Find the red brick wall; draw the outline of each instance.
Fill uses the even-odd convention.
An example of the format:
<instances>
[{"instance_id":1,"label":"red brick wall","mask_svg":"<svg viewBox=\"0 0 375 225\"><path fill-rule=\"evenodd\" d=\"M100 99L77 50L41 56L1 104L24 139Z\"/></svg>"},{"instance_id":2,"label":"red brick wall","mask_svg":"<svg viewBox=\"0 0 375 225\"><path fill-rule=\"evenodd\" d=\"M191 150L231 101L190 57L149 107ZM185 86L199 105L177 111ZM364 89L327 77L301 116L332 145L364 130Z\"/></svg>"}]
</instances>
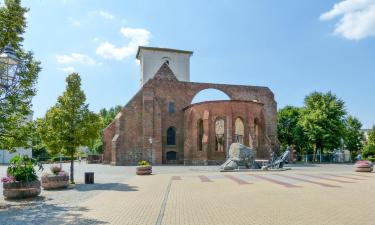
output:
<instances>
[{"instance_id":1,"label":"red brick wall","mask_svg":"<svg viewBox=\"0 0 375 225\"><path fill-rule=\"evenodd\" d=\"M184 113L184 108L188 107L196 94L200 91L208 88L212 88L220 90L224 92L233 100L257 100L264 104L262 109L264 128L264 134L270 138L273 146L277 143L276 130L276 104L273 94L268 88L262 87L203 83L181 82L171 79L163 79L160 77L149 80L143 87L129 102L123 109L121 117L104 131L104 151L105 161L112 157L111 163L115 165L125 165L134 164L139 159L134 156L136 152L141 153L142 159L149 160L151 148L154 148L154 157L157 164L166 163L166 152L171 151L176 151L178 162L182 163L186 157L193 157L187 155L190 151L184 151L184 148L191 148L191 144L185 141L186 132L193 128L195 124L186 123L186 116ZM240 105L238 110L231 107L223 107L223 115L234 115L226 118L229 123L234 123L233 118L237 115L243 114L243 110L253 112L246 103ZM166 130L171 126L176 127L176 146L167 146L166 141ZM175 106L175 112L170 114L167 107L169 102L174 102ZM209 153L212 155L204 156L205 152L202 157L218 159L223 157L214 153ZM154 139L152 147L148 140L150 136ZM112 144L112 139L117 133L118 137ZM247 129L251 129L252 124L247 122ZM205 126L212 126L212 123L207 121ZM252 114L248 113L244 118L250 118ZM207 143L206 149L210 147L210 143ZM211 134L209 140L213 139Z\"/></svg>"}]
</instances>

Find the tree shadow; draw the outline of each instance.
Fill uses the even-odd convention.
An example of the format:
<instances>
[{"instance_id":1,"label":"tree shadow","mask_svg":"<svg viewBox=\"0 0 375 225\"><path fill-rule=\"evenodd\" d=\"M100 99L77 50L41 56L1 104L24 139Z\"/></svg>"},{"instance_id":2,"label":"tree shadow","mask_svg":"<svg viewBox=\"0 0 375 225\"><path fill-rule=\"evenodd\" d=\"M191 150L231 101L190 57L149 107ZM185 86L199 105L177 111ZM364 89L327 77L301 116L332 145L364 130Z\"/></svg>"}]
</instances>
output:
<instances>
[{"instance_id":1,"label":"tree shadow","mask_svg":"<svg viewBox=\"0 0 375 225\"><path fill-rule=\"evenodd\" d=\"M85 207L77 207L62 205L55 204L48 202L50 199L43 197L34 198L19 200L7 201L7 208L4 210L0 210L0 224L36 224L40 225L45 224L51 225L64 224L106 224L106 222L94 219L84 218L81 213L89 210Z\"/></svg>"},{"instance_id":2,"label":"tree shadow","mask_svg":"<svg viewBox=\"0 0 375 225\"><path fill-rule=\"evenodd\" d=\"M126 184L122 183L96 183L94 184L77 184L75 185L75 189L78 191L86 192L87 191L105 190L124 191L138 191L138 188L135 186L130 186Z\"/></svg>"}]
</instances>

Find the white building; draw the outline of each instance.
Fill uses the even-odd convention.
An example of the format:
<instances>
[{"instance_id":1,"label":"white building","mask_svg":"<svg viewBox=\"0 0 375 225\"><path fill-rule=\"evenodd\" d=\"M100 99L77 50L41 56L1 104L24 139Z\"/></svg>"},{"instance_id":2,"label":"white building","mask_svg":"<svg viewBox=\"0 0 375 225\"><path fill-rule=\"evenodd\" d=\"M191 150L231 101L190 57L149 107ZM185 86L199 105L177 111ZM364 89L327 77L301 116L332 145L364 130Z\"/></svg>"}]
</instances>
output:
<instances>
[{"instance_id":1,"label":"white building","mask_svg":"<svg viewBox=\"0 0 375 225\"><path fill-rule=\"evenodd\" d=\"M140 61L141 79L141 86L143 86L148 80L154 76L163 63L167 63L179 81L190 81L190 56L194 53L191 51L180 50L174 49L162 48L148 47L140 46L137 53L136 58Z\"/></svg>"},{"instance_id":2,"label":"white building","mask_svg":"<svg viewBox=\"0 0 375 225\"><path fill-rule=\"evenodd\" d=\"M30 157L32 157L32 151L31 149L17 148L15 152L13 153L8 152L10 151L4 150L0 150L0 164L9 164L11 159L15 156L20 155L26 155Z\"/></svg>"}]
</instances>

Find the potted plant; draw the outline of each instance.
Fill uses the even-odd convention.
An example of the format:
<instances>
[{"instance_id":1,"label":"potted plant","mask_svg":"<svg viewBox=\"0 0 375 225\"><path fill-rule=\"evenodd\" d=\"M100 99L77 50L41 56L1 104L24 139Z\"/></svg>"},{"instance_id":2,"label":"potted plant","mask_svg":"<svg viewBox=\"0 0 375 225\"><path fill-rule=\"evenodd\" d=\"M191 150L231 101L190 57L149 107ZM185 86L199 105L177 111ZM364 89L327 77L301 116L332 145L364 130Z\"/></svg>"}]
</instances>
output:
<instances>
[{"instance_id":1,"label":"potted plant","mask_svg":"<svg viewBox=\"0 0 375 225\"><path fill-rule=\"evenodd\" d=\"M36 161L36 160L25 155L26 156L16 156L12 158L9 166L7 169L7 176L2 178L1 180L3 183L3 194L5 198L9 199L13 199L33 197L37 196L41 193L40 182L36 173L34 166L39 166L39 170L43 170L42 165Z\"/></svg>"},{"instance_id":2,"label":"potted plant","mask_svg":"<svg viewBox=\"0 0 375 225\"><path fill-rule=\"evenodd\" d=\"M50 166L51 173L47 173L43 174L41 179L42 183L41 186L42 184L43 189L49 190L52 189L58 189L67 188L69 185L69 174L63 170L61 168L59 165L54 164Z\"/></svg>"},{"instance_id":3,"label":"potted plant","mask_svg":"<svg viewBox=\"0 0 375 225\"><path fill-rule=\"evenodd\" d=\"M150 175L152 172L152 167L149 162L143 160L138 162L138 166L136 168L136 174L139 175Z\"/></svg>"}]
</instances>

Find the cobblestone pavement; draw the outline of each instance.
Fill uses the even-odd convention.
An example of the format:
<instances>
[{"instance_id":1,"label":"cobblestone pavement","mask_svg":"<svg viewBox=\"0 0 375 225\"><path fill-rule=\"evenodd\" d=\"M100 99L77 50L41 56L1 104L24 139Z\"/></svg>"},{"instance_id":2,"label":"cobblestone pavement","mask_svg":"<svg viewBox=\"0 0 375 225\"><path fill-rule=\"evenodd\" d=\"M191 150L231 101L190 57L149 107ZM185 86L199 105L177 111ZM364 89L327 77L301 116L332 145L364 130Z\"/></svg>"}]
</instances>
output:
<instances>
[{"instance_id":1,"label":"cobblestone pavement","mask_svg":"<svg viewBox=\"0 0 375 225\"><path fill-rule=\"evenodd\" d=\"M77 167L77 178L83 176L83 171L93 170L98 183L94 185L84 185L80 184L68 190L60 191L44 191L39 199L14 203L7 201L8 207L4 210L0 210L0 224L143 224L161 225L196 224L208 225L213 224L237 224L241 225L254 224L292 224L304 224L351 225L355 224L366 225L374 225L372 217L375 210L375 173L367 174L360 174L352 172L352 165L346 165L293 166L292 170L280 172L252 172L224 173L216 172L219 167L195 167L171 166L153 167L155 175L147 176L134 176L135 167L114 167L99 165L82 165Z\"/></svg>"}]
</instances>

